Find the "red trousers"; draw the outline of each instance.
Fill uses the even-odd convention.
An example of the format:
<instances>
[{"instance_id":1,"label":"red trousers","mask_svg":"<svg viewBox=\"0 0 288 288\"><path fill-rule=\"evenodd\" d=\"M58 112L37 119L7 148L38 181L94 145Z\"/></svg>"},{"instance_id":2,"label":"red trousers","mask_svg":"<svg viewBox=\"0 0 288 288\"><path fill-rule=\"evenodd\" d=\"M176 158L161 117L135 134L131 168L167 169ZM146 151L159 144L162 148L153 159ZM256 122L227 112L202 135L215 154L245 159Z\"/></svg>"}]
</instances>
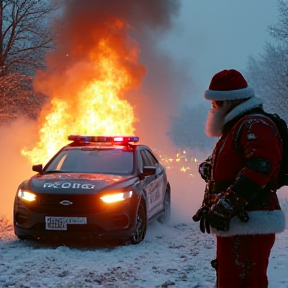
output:
<instances>
[{"instance_id":1,"label":"red trousers","mask_svg":"<svg viewBox=\"0 0 288 288\"><path fill-rule=\"evenodd\" d=\"M275 241L275 234L267 234L265 235L243 235L227 237L221 237L217 236L217 259L218 263L217 272L217 288L268 288L268 282L267 271L270 253Z\"/></svg>"}]
</instances>

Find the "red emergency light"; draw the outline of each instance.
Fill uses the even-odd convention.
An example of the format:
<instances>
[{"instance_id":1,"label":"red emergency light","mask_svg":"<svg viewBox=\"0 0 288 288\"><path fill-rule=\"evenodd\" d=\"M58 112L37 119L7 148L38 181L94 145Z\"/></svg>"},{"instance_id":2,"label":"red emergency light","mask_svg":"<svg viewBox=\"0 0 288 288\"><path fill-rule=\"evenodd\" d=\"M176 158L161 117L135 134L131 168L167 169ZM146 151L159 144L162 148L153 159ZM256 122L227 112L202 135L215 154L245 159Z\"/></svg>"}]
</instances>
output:
<instances>
[{"instance_id":1,"label":"red emergency light","mask_svg":"<svg viewBox=\"0 0 288 288\"><path fill-rule=\"evenodd\" d=\"M134 142L134 143L139 141L139 137L135 136L96 136L76 135L70 135L69 137L68 135L68 140L76 142L88 143L93 142L115 143L120 144L127 144L130 142Z\"/></svg>"}]
</instances>

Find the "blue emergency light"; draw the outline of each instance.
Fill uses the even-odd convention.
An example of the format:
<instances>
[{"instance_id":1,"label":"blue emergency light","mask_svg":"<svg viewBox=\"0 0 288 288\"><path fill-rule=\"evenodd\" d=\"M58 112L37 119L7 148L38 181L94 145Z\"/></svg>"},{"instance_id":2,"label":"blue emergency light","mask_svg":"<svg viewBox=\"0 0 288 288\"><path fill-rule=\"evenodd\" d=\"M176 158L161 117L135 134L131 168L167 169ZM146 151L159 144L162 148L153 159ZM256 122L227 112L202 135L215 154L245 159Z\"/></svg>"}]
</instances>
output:
<instances>
[{"instance_id":1,"label":"blue emergency light","mask_svg":"<svg viewBox=\"0 0 288 288\"><path fill-rule=\"evenodd\" d=\"M127 144L130 142L137 142L139 141L139 137L135 136L96 136L76 135L70 135L69 137L68 135L68 140L76 142L80 142L84 143L95 142L113 143L122 144Z\"/></svg>"}]
</instances>

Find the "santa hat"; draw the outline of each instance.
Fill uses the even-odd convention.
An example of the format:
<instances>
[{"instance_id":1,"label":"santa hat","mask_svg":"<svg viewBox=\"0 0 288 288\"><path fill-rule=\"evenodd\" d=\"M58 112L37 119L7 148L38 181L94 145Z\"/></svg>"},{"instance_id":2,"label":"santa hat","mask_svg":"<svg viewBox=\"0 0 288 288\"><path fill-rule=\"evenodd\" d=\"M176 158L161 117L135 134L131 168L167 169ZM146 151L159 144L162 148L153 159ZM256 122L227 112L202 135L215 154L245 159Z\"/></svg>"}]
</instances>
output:
<instances>
[{"instance_id":1,"label":"santa hat","mask_svg":"<svg viewBox=\"0 0 288 288\"><path fill-rule=\"evenodd\" d=\"M229 70L224 70L214 75L212 79L210 84L209 89L204 92L204 97L209 100L214 100L219 101L230 100L245 99L255 97L255 94L253 88L249 87L245 79L241 73L236 70L233 69Z\"/></svg>"}]
</instances>

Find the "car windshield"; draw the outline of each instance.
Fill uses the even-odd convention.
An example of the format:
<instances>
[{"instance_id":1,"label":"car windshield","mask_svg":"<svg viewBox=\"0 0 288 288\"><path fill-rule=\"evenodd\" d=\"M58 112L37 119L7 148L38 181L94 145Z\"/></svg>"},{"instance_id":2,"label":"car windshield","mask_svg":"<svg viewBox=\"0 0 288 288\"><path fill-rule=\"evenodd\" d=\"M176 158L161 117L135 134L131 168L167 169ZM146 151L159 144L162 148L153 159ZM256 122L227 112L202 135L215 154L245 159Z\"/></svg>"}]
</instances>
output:
<instances>
[{"instance_id":1,"label":"car windshield","mask_svg":"<svg viewBox=\"0 0 288 288\"><path fill-rule=\"evenodd\" d=\"M88 148L89 147L81 149L70 149L64 150L57 155L50 164L46 167L45 171L46 173L57 172L82 173L96 173L113 174L117 174L124 175L131 174L133 170L133 152L121 149L102 149Z\"/></svg>"}]
</instances>

